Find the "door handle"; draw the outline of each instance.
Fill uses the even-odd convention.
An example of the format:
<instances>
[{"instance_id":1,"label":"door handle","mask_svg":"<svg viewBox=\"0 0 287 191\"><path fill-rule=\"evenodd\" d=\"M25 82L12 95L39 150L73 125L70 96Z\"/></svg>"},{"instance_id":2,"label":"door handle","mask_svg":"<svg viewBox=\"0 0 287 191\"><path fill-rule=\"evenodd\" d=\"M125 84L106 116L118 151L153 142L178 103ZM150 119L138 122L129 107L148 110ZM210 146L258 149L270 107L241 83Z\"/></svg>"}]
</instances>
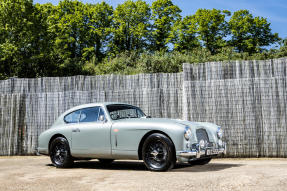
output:
<instances>
[{"instance_id":1,"label":"door handle","mask_svg":"<svg viewBox=\"0 0 287 191\"><path fill-rule=\"evenodd\" d=\"M73 128L72 132L80 132L80 129L78 128L74 129Z\"/></svg>"}]
</instances>

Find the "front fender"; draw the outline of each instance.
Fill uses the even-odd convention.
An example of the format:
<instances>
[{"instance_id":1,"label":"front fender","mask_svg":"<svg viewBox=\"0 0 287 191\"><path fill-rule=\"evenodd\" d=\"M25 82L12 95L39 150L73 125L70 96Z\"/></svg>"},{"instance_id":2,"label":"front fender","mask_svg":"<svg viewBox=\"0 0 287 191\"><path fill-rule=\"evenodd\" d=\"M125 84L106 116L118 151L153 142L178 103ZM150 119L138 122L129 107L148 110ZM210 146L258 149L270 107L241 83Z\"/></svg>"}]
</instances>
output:
<instances>
[{"instance_id":1,"label":"front fender","mask_svg":"<svg viewBox=\"0 0 287 191\"><path fill-rule=\"evenodd\" d=\"M112 153L114 154L119 151L125 151L129 154L138 156L139 151L137 150L141 148L141 145L146 137L154 132L162 133L166 135L170 138L174 145L176 151L178 150L182 150L183 144L184 126L175 124L149 124L143 123L139 124L133 123L126 123L120 122L118 123L114 123L111 130L111 139ZM119 153L125 153L121 152Z\"/></svg>"}]
</instances>

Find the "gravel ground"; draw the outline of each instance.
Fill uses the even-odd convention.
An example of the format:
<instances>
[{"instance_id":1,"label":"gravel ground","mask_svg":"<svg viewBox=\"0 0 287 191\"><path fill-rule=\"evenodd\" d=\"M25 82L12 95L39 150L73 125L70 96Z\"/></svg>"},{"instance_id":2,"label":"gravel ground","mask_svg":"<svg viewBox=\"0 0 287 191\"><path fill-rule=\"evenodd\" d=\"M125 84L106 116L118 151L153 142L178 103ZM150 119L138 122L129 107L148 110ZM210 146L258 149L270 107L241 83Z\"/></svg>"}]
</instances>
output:
<instances>
[{"instance_id":1,"label":"gravel ground","mask_svg":"<svg viewBox=\"0 0 287 191\"><path fill-rule=\"evenodd\" d=\"M268 158L258 159L213 159L209 164L202 166L176 165L175 169L168 172L151 172L146 170L144 164L140 161L116 161L112 164L106 167L101 166L97 160L87 161L82 161L75 163L74 168L68 169L57 169L51 165L49 157L41 156L32 156L28 157L0 157L0 191L43 191L47 190L52 191L66 190L71 191L120 190L126 191L129 190L159 190L163 191L172 190L242 190L287 190L287 159L272 159Z\"/></svg>"}]
</instances>

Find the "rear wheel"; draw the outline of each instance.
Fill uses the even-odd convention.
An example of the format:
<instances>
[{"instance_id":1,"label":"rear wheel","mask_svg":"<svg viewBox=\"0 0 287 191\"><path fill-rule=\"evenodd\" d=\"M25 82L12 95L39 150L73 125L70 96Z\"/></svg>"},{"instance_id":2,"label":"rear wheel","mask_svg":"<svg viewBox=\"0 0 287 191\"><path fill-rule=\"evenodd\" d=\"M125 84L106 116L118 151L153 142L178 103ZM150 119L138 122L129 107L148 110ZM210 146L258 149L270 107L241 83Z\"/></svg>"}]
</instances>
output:
<instances>
[{"instance_id":1,"label":"rear wheel","mask_svg":"<svg viewBox=\"0 0 287 191\"><path fill-rule=\"evenodd\" d=\"M208 164L211 160L213 158L203 158L205 159L200 159L192 161L189 161L189 164L196 165L203 165Z\"/></svg>"},{"instance_id":2,"label":"rear wheel","mask_svg":"<svg viewBox=\"0 0 287 191\"><path fill-rule=\"evenodd\" d=\"M114 160L115 159L98 159L100 163L104 165L108 165L112 163Z\"/></svg>"},{"instance_id":3,"label":"rear wheel","mask_svg":"<svg viewBox=\"0 0 287 191\"><path fill-rule=\"evenodd\" d=\"M73 159L70 153L70 150L68 142L65 138L61 137L57 137L51 142L50 149L50 158L54 166L55 166L58 168L67 168L72 166L73 164Z\"/></svg>"},{"instance_id":4,"label":"rear wheel","mask_svg":"<svg viewBox=\"0 0 287 191\"><path fill-rule=\"evenodd\" d=\"M145 140L142 151L142 154L144 162L147 168L152 171L166 171L172 168L173 168L174 165L176 161L175 157L175 153L173 144L169 138L164 135L157 133L151 135Z\"/></svg>"}]
</instances>

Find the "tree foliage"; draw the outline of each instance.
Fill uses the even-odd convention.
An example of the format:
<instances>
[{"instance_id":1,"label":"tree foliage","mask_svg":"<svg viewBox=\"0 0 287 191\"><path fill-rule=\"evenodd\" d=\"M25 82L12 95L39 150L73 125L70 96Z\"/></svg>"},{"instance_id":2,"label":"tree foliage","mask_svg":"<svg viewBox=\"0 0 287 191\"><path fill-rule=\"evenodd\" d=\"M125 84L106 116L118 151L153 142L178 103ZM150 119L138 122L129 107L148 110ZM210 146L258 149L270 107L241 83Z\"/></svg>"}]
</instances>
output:
<instances>
[{"instance_id":1,"label":"tree foliage","mask_svg":"<svg viewBox=\"0 0 287 191\"><path fill-rule=\"evenodd\" d=\"M33 77L38 75L36 74L45 75L42 65L43 58L46 57L40 52L45 45L44 39L45 33L44 34L45 28L43 28L41 17L41 13L34 7L32 0L2 0L0 3L0 70L1 76L8 77L14 76L25 77Z\"/></svg>"},{"instance_id":2,"label":"tree foliage","mask_svg":"<svg viewBox=\"0 0 287 191\"><path fill-rule=\"evenodd\" d=\"M64 0L54 7L44 7L44 12L48 12L51 14L47 17L48 31L50 37L51 49L50 53L52 58L56 59L59 64L58 67L58 71L59 75L65 75L66 71L70 75L75 75L82 72L82 68L86 61L92 59L94 56L97 60L101 60L105 54L105 45L108 44L111 33L112 14L113 12L112 7L105 3L95 4L84 4L78 1Z\"/></svg>"},{"instance_id":3,"label":"tree foliage","mask_svg":"<svg viewBox=\"0 0 287 191\"><path fill-rule=\"evenodd\" d=\"M150 9L149 5L145 2L141 0L135 1L135 2L131 0L127 0L127 1L120 5L115 9L114 14L113 40L111 43L112 51L115 52L132 51L136 50L140 51L144 49L147 45L147 37L149 36L150 20Z\"/></svg>"},{"instance_id":4,"label":"tree foliage","mask_svg":"<svg viewBox=\"0 0 287 191\"><path fill-rule=\"evenodd\" d=\"M200 44L197 33L197 23L195 17L196 16L185 16L182 21L177 23L173 28L174 33L176 37L176 40L174 44L174 49L177 51L190 51L200 46Z\"/></svg>"},{"instance_id":5,"label":"tree foliage","mask_svg":"<svg viewBox=\"0 0 287 191\"><path fill-rule=\"evenodd\" d=\"M227 23L225 19L225 17L230 15L230 11L222 11L214 9L210 10L206 9L198 9L194 16L194 17L196 24L197 29L196 30L198 34L198 37L204 47L205 47L213 54L215 54L219 48L220 49L226 46L226 40L224 39L228 34L228 28Z\"/></svg>"},{"instance_id":6,"label":"tree foliage","mask_svg":"<svg viewBox=\"0 0 287 191\"><path fill-rule=\"evenodd\" d=\"M180 21L181 18L181 14L180 16L181 11L179 7L173 4L171 0L157 0L153 2L151 7L152 11L152 20L153 24L152 27L151 46L151 50L155 50L157 51L161 50L165 50L168 48L168 44L173 42L174 41L173 34L172 35L173 28L176 24L176 23Z\"/></svg>"},{"instance_id":7,"label":"tree foliage","mask_svg":"<svg viewBox=\"0 0 287 191\"><path fill-rule=\"evenodd\" d=\"M266 18L259 17L255 17L247 10L240 10L235 12L234 13L229 22L230 32L231 30L232 38L230 44L235 47L238 52L244 52L253 53L261 51L263 47L279 41L278 33L272 34L270 26Z\"/></svg>"},{"instance_id":8,"label":"tree foliage","mask_svg":"<svg viewBox=\"0 0 287 191\"><path fill-rule=\"evenodd\" d=\"M244 59L252 59L257 58L261 59L278 57L287 55L286 40L281 40L276 32L272 34L270 24L266 18L255 17L247 10L240 10L233 13L214 9L200 9L193 15L188 15L182 18L180 8L170 0L156 0L150 5L142 0L128 0L114 8L106 3L86 4L76 0L61 0L57 6L50 3L42 4L34 4L32 0L0 0L0 80L15 76L20 77L61 76L84 74L96 74L115 73L132 74L142 72L177 72L181 70L181 63L186 62L194 63L215 60ZM277 43L281 46L277 49L266 50L266 47Z\"/></svg>"}]
</instances>

